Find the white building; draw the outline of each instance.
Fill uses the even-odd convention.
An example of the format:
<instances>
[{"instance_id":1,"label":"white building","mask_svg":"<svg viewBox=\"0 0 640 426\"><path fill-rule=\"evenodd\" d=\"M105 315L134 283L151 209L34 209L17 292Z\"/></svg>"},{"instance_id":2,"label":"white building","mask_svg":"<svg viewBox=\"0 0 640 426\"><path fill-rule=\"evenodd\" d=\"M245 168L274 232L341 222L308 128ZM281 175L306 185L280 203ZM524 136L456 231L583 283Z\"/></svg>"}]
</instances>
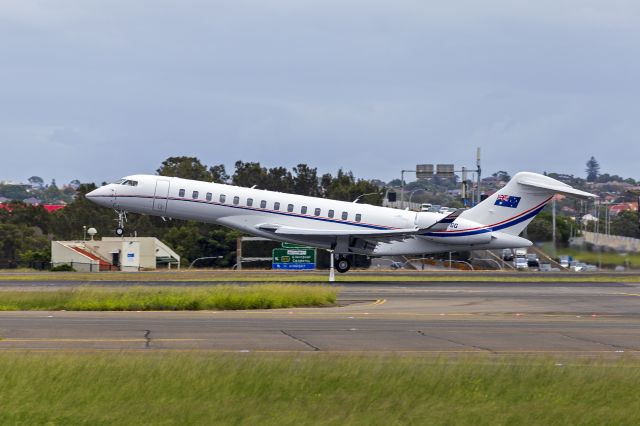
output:
<instances>
[{"instance_id":1,"label":"white building","mask_svg":"<svg viewBox=\"0 0 640 426\"><path fill-rule=\"evenodd\" d=\"M169 269L173 266L180 267L180 256L158 239L153 237L106 237L100 240L78 241L52 241L51 254L52 267L63 264L70 264L76 271L93 272L116 270L128 271L155 270L159 266L165 266Z\"/></svg>"}]
</instances>

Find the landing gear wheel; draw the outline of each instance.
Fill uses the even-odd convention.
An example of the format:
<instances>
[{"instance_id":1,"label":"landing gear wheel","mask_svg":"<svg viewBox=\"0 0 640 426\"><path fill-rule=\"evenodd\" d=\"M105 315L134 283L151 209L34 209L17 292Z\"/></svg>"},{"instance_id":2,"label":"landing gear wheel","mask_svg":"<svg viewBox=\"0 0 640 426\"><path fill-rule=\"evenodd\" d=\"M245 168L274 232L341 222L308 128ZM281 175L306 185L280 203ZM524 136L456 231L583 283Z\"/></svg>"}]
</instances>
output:
<instances>
[{"instance_id":1,"label":"landing gear wheel","mask_svg":"<svg viewBox=\"0 0 640 426\"><path fill-rule=\"evenodd\" d=\"M351 266L351 262L346 258L341 256L337 260L335 265L335 269L339 272L341 273L345 273L349 270Z\"/></svg>"},{"instance_id":2,"label":"landing gear wheel","mask_svg":"<svg viewBox=\"0 0 640 426\"><path fill-rule=\"evenodd\" d=\"M118 222L117 226L115 230L115 234L118 236L123 236L124 232L124 225L127 220L126 213L126 211L122 210L116 210L118 217L116 220Z\"/></svg>"}]
</instances>

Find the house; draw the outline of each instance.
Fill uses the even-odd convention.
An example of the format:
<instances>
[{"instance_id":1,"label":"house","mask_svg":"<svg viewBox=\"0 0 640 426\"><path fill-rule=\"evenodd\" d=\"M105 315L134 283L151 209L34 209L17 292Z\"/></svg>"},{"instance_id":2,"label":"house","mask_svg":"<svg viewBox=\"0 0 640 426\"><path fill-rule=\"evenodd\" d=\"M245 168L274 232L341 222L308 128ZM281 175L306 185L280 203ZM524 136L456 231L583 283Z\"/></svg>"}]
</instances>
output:
<instances>
[{"instance_id":1,"label":"house","mask_svg":"<svg viewBox=\"0 0 640 426\"><path fill-rule=\"evenodd\" d=\"M42 201L37 198L33 197L30 197L22 201L26 204L35 205L39 205L41 202Z\"/></svg>"},{"instance_id":2,"label":"house","mask_svg":"<svg viewBox=\"0 0 640 426\"><path fill-rule=\"evenodd\" d=\"M625 211L638 211L638 203L636 202L632 202L630 203L621 203L613 205L609 207L609 214L613 216L615 216Z\"/></svg>"}]
</instances>

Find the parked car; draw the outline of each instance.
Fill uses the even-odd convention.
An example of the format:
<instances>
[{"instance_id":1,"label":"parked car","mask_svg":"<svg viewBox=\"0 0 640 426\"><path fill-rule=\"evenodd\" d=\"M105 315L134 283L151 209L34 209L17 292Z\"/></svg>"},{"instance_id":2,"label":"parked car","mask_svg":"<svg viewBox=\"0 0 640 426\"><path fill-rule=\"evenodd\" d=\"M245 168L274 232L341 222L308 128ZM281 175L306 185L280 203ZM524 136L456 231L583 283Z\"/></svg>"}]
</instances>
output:
<instances>
[{"instance_id":1,"label":"parked car","mask_svg":"<svg viewBox=\"0 0 640 426\"><path fill-rule=\"evenodd\" d=\"M430 203L422 203L421 206L420 211L423 212L429 212L431 210L432 206L432 204Z\"/></svg>"},{"instance_id":2,"label":"parked car","mask_svg":"<svg viewBox=\"0 0 640 426\"><path fill-rule=\"evenodd\" d=\"M502 259L505 261L512 261L514 258L514 254L512 250L513 249L507 248L502 250Z\"/></svg>"},{"instance_id":3,"label":"parked car","mask_svg":"<svg viewBox=\"0 0 640 426\"><path fill-rule=\"evenodd\" d=\"M598 270L598 268L596 265L592 265L577 261L572 264L570 268L574 271L577 272L594 272Z\"/></svg>"},{"instance_id":4,"label":"parked car","mask_svg":"<svg viewBox=\"0 0 640 426\"><path fill-rule=\"evenodd\" d=\"M538 258L537 254L533 253L528 253L526 256L527 262L529 267L536 267L536 268L540 266L539 258Z\"/></svg>"},{"instance_id":5,"label":"parked car","mask_svg":"<svg viewBox=\"0 0 640 426\"><path fill-rule=\"evenodd\" d=\"M551 264L549 263L540 263L539 270L541 272L551 272L552 270Z\"/></svg>"},{"instance_id":6,"label":"parked car","mask_svg":"<svg viewBox=\"0 0 640 426\"><path fill-rule=\"evenodd\" d=\"M397 270L395 269L401 269L403 267L403 263L401 262L395 261L390 264L391 269Z\"/></svg>"},{"instance_id":7,"label":"parked car","mask_svg":"<svg viewBox=\"0 0 640 426\"><path fill-rule=\"evenodd\" d=\"M564 268L569 268L570 266L570 257L568 256L560 256L559 261L560 266Z\"/></svg>"},{"instance_id":8,"label":"parked car","mask_svg":"<svg viewBox=\"0 0 640 426\"><path fill-rule=\"evenodd\" d=\"M513 262L513 265L515 269L520 270L520 269L524 270L528 269L528 263L525 257L516 257Z\"/></svg>"}]
</instances>

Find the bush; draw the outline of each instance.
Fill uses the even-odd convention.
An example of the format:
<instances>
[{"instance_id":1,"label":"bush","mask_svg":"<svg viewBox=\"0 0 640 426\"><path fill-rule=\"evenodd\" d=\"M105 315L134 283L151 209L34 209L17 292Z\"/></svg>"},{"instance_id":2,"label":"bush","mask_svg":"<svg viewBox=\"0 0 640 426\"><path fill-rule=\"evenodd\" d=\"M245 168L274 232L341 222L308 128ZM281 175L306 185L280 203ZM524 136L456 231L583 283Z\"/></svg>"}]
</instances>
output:
<instances>
[{"instance_id":1,"label":"bush","mask_svg":"<svg viewBox=\"0 0 640 426\"><path fill-rule=\"evenodd\" d=\"M69 264L59 264L61 265L53 266L51 269L51 271L56 272L76 272L76 270Z\"/></svg>"}]
</instances>

